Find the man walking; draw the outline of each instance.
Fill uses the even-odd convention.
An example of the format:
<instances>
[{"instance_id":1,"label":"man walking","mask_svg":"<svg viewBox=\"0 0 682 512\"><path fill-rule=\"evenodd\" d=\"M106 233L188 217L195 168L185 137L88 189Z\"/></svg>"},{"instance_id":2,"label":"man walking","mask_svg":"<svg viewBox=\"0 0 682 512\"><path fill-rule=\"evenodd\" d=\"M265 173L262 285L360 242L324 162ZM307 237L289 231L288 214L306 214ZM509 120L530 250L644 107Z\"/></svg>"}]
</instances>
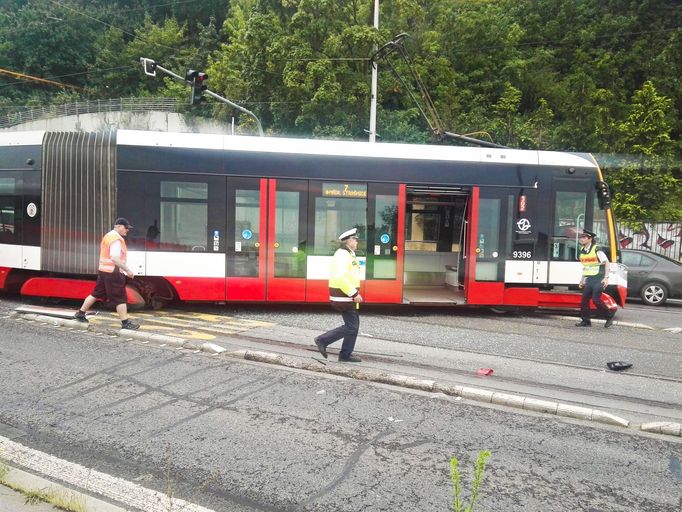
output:
<instances>
[{"instance_id":1,"label":"man walking","mask_svg":"<svg viewBox=\"0 0 682 512\"><path fill-rule=\"evenodd\" d=\"M343 337L342 347L337 360L343 362L361 362L360 358L352 354L359 330L359 305L363 300L359 292L360 282L360 267L355 254L358 245L357 228L353 228L343 233L338 237L342 245L335 253L333 257L329 282L330 301L333 308L342 314L344 324L319 336L314 339L315 344L324 358L329 357L325 347Z\"/></svg>"},{"instance_id":2,"label":"man walking","mask_svg":"<svg viewBox=\"0 0 682 512\"><path fill-rule=\"evenodd\" d=\"M601 299L601 295L608 282L610 264L606 255L595 243L596 234L584 229L579 236L580 249L579 254L580 261L583 266L583 271L580 286L583 290L581 305L581 322L577 323L576 327L591 327L590 310L589 305L591 299L595 305L597 311L607 317L604 327L608 328L612 325L615 312L611 312Z\"/></svg>"},{"instance_id":3,"label":"man walking","mask_svg":"<svg viewBox=\"0 0 682 512\"><path fill-rule=\"evenodd\" d=\"M123 329L136 330L141 326L129 319L127 309L126 276L133 279L135 274L127 265L127 249L124 237L133 227L126 218L121 217L115 221L113 230L104 235L100 245L100 252L97 281L93 292L87 296L79 310L75 315L76 321L87 322L86 313L94 304L98 300L107 300L114 304Z\"/></svg>"}]
</instances>

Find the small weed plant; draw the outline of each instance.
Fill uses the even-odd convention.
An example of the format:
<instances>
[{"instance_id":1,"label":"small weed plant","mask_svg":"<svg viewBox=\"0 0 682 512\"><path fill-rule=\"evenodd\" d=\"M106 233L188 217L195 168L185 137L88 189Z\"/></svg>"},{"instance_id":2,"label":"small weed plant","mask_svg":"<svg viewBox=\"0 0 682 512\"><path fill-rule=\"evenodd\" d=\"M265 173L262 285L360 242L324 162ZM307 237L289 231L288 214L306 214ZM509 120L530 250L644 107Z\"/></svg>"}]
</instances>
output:
<instances>
[{"instance_id":1,"label":"small weed plant","mask_svg":"<svg viewBox=\"0 0 682 512\"><path fill-rule=\"evenodd\" d=\"M461 486L461 474L459 468L459 462L457 458L453 456L450 460L450 466L451 478L453 485L454 502L453 507L455 512L473 512L476 500L479 494L485 470L487 459L491 456L491 452L487 450L482 450L479 454L475 464L474 478L472 483L468 506L464 503Z\"/></svg>"}]
</instances>

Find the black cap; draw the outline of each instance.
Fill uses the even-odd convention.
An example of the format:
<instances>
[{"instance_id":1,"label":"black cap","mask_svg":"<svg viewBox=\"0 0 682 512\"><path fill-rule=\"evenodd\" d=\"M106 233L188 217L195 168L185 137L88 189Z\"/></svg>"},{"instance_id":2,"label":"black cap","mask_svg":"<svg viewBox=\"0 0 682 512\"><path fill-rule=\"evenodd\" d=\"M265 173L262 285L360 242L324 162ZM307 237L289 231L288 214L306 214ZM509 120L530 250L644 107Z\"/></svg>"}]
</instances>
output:
<instances>
[{"instance_id":1,"label":"black cap","mask_svg":"<svg viewBox=\"0 0 682 512\"><path fill-rule=\"evenodd\" d=\"M580 234L582 237L582 235L587 236L594 239L596 237L596 233L593 232L585 229L584 228Z\"/></svg>"},{"instance_id":2,"label":"black cap","mask_svg":"<svg viewBox=\"0 0 682 512\"><path fill-rule=\"evenodd\" d=\"M113 225L121 225L127 228L128 229L133 229L133 227L130 223L126 218L120 217L121 218L117 218Z\"/></svg>"}]
</instances>

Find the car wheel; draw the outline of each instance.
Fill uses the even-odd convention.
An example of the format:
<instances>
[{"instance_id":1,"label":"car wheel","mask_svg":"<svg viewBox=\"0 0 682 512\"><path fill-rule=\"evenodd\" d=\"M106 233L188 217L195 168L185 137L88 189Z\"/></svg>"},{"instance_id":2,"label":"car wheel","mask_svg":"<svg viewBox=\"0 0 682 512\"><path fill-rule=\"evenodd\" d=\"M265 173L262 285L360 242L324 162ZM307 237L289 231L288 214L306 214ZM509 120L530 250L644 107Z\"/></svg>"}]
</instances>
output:
<instances>
[{"instance_id":1,"label":"car wheel","mask_svg":"<svg viewBox=\"0 0 682 512\"><path fill-rule=\"evenodd\" d=\"M664 304L668 296L668 292L665 286L660 283L654 282L649 282L643 286L640 292L640 296L645 304L653 306L659 306Z\"/></svg>"}]
</instances>

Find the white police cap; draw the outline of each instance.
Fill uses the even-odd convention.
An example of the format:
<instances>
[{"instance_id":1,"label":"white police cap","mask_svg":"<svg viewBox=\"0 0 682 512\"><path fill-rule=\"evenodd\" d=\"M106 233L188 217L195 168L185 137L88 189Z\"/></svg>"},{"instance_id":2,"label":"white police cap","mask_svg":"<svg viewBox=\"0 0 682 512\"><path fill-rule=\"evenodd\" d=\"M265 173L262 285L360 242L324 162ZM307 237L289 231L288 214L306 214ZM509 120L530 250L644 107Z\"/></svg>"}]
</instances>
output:
<instances>
[{"instance_id":1,"label":"white police cap","mask_svg":"<svg viewBox=\"0 0 682 512\"><path fill-rule=\"evenodd\" d=\"M338 238L339 240L344 241L352 237L358 238L357 237L357 228L353 228L351 229L346 231L340 234Z\"/></svg>"}]
</instances>

